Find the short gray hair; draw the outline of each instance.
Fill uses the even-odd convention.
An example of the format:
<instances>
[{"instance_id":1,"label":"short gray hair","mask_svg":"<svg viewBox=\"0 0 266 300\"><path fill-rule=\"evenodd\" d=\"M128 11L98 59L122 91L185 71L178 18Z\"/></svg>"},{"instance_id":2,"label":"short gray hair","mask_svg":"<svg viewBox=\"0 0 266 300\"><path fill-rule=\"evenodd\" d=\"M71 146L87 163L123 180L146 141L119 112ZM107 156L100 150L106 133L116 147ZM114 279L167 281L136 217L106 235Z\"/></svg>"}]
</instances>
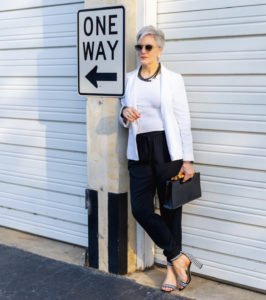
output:
<instances>
[{"instance_id":1,"label":"short gray hair","mask_svg":"<svg viewBox=\"0 0 266 300\"><path fill-rule=\"evenodd\" d=\"M145 26L139 30L139 31L137 34L137 42L145 36L148 35L152 35L154 38L159 48L163 48L164 46L165 40L165 36L162 30L156 29L154 26L150 25L149 26Z\"/></svg>"}]
</instances>

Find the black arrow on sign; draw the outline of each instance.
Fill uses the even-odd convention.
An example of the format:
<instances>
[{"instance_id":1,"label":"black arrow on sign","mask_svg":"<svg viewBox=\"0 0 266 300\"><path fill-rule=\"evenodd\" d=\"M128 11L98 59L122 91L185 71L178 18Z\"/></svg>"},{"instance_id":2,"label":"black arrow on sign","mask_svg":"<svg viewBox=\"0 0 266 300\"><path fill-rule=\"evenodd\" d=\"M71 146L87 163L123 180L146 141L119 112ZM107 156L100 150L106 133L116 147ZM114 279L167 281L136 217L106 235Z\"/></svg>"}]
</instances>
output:
<instances>
[{"instance_id":1,"label":"black arrow on sign","mask_svg":"<svg viewBox=\"0 0 266 300\"><path fill-rule=\"evenodd\" d=\"M98 67L97 65L85 76L91 84L97 88L98 88L98 84L97 81L117 81L117 73L97 73L97 69Z\"/></svg>"}]
</instances>

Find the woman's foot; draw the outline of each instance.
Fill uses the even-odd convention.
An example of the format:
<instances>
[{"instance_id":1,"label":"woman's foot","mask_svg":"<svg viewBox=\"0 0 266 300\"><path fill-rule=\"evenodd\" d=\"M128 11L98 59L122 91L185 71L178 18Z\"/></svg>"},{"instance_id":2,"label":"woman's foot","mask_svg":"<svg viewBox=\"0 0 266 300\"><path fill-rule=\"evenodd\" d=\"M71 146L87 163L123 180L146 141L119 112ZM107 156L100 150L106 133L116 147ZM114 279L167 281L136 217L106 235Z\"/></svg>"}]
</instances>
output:
<instances>
[{"instance_id":1,"label":"woman's foot","mask_svg":"<svg viewBox=\"0 0 266 300\"><path fill-rule=\"evenodd\" d=\"M173 291L177 288L177 280L176 275L174 271L172 266L167 265L167 272L166 277L162 285L161 289L163 292L167 292L169 293ZM179 286L178 287L179 289Z\"/></svg>"},{"instance_id":2,"label":"woman's foot","mask_svg":"<svg viewBox=\"0 0 266 300\"><path fill-rule=\"evenodd\" d=\"M178 285L178 289L181 290L185 288L190 282L191 280L190 272L190 268L191 262L188 257L183 254L182 255L172 262L173 263L173 267L172 269L180 281ZM183 283L181 286L180 283Z\"/></svg>"},{"instance_id":3,"label":"woman's foot","mask_svg":"<svg viewBox=\"0 0 266 300\"><path fill-rule=\"evenodd\" d=\"M191 274L190 269L192 262L200 269L202 268L203 264L192 255L188 253L185 253L181 251L179 255L172 261L173 269L177 277L178 285L180 286L179 291L183 290L191 281Z\"/></svg>"}]
</instances>

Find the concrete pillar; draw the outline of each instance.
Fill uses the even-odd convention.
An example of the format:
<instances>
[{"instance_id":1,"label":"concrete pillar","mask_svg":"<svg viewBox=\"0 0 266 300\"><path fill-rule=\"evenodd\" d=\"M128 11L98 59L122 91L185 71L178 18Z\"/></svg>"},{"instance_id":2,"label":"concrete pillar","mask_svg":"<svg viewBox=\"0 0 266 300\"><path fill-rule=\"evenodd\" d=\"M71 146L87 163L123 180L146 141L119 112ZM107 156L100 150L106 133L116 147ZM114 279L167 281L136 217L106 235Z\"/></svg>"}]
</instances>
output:
<instances>
[{"instance_id":1,"label":"concrete pillar","mask_svg":"<svg viewBox=\"0 0 266 300\"><path fill-rule=\"evenodd\" d=\"M120 103L118 98L90 96L87 99L87 115L88 167L88 192L87 194L89 206L89 265L105 271L122 274L135 271L136 267L136 225L131 214L128 191L129 187L126 154L127 132L118 122L118 115L120 107ZM136 28L136 0L113 1L103 0L85 0L85 8L91 8L124 5L126 12L126 67L127 71L135 69L135 54L133 46L135 42Z\"/></svg>"}]
</instances>

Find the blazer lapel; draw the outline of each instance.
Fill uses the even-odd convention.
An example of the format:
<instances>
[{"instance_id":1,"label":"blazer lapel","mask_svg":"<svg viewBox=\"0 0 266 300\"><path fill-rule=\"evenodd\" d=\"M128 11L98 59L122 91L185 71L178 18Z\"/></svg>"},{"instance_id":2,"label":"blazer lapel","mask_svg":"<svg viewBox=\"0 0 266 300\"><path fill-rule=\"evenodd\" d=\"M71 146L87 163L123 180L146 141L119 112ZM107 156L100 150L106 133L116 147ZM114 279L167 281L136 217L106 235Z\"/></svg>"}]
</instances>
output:
<instances>
[{"instance_id":1,"label":"blazer lapel","mask_svg":"<svg viewBox=\"0 0 266 300\"><path fill-rule=\"evenodd\" d=\"M164 121L167 114L167 110L171 107L170 102L170 88L168 82L169 82L167 76L167 71L163 65L161 68L161 87L160 91L161 99L161 111Z\"/></svg>"},{"instance_id":2,"label":"blazer lapel","mask_svg":"<svg viewBox=\"0 0 266 300\"><path fill-rule=\"evenodd\" d=\"M128 79L128 86L127 84L128 90L127 94L128 98L128 106L135 107L136 109L136 101L135 88L135 84L137 75L137 71L134 71Z\"/></svg>"}]
</instances>

